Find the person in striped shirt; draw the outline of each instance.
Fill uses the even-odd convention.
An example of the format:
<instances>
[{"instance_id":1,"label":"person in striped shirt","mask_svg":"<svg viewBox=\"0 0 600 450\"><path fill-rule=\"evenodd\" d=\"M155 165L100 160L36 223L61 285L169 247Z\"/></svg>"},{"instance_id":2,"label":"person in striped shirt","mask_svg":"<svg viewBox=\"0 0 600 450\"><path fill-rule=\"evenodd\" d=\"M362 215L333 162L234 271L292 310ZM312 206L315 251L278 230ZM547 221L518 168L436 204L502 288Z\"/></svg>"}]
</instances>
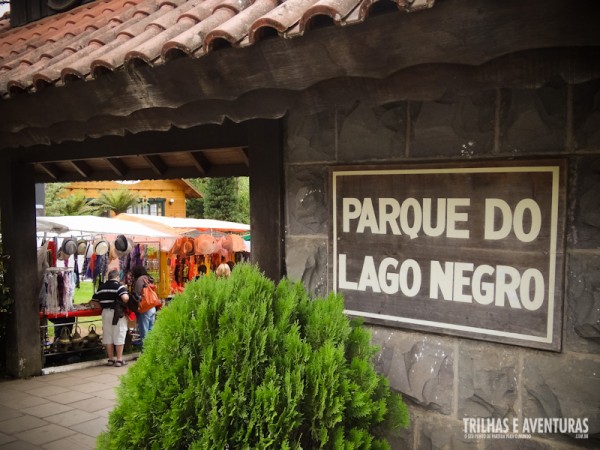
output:
<instances>
[{"instance_id":1,"label":"person in striped shirt","mask_svg":"<svg viewBox=\"0 0 600 450\"><path fill-rule=\"evenodd\" d=\"M102 322L103 334L102 341L106 348L108 360L107 365L119 367L127 364L123 360L123 351L128 325L127 317L124 313L125 306L129 299L127 286L119 282L120 274L119 270L110 270L107 276L107 281L100 285L98 289L92 298L92 302L96 302L102 307Z\"/></svg>"}]
</instances>

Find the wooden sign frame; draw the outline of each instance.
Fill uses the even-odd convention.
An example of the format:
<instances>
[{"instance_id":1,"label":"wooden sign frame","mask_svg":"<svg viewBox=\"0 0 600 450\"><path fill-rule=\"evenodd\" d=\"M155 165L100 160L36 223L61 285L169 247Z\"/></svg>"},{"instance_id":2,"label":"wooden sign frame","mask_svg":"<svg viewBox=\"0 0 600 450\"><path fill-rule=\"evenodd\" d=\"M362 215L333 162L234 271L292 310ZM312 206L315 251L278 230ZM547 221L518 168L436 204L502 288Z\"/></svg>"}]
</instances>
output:
<instances>
[{"instance_id":1,"label":"wooden sign frame","mask_svg":"<svg viewBox=\"0 0 600 450\"><path fill-rule=\"evenodd\" d=\"M330 208L329 289L343 294L347 315L363 317L367 322L556 351L560 351L562 339L566 188L566 160L511 160L437 164L424 164L373 166L338 166L330 168Z\"/></svg>"}]
</instances>

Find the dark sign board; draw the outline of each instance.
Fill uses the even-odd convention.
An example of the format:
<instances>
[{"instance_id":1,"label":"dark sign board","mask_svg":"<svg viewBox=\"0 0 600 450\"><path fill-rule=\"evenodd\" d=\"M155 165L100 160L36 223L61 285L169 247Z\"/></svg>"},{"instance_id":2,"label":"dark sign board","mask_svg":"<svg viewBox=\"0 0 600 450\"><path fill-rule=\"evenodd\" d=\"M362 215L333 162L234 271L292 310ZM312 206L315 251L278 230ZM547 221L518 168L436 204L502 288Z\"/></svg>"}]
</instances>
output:
<instances>
[{"instance_id":1,"label":"dark sign board","mask_svg":"<svg viewBox=\"0 0 600 450\"><path fill-rule=\"evenodd\" d=\"M343 293L347 315L364 317L368 322L559 351L561 346L566 176L565 162L546 161L519 161L385 167L337 167L331 169L332 215L330 242L330 279L333 291Z\"/></svg>"}]
</instances>

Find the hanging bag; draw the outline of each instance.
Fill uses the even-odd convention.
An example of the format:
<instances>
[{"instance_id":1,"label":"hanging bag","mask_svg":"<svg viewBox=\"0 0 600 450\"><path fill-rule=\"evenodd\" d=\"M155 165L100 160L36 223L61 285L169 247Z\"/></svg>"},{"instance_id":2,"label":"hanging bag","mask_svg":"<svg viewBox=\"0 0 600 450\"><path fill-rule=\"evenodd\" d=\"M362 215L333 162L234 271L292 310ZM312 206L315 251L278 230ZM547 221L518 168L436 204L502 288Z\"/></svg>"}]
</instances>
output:
<instances>
[{"instance_id":1,"label":"hanging bag","mask_svg":"<svg viewBox=\"0 0 600 450\"><path fill-rule=\"evenodd\" d=\"M152 284L146 276L144 282L144 286L142 290L142 293L137 310L139 313L143 313L149 310L154 307L162 305L162 303L156 291L156 285Z\"/></svg>"}]
</instances>

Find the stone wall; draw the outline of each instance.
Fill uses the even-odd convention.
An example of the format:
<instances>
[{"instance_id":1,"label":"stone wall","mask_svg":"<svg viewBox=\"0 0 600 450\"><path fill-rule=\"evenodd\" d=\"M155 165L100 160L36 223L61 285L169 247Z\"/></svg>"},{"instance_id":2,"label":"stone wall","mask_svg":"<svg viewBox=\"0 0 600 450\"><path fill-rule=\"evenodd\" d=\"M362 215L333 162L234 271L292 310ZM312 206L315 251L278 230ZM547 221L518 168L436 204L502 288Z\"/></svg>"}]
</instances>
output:
<instances>
[{"instance_id":1,"label":"stone wall","mask_svg":"<svg viewBox=\"0 0 600 450\"><path fill-rule=\"evenodd\" d=\"M569 161L566 267L563 272L565 283L563 350L559 353L371 325L373 342L382 348L376 360L378 369L389 377L392 387L402 393L410 406L412 425L403 435L392 440L393 448L440 449L555 449L600 448L600 81L573 86L558 85L535 89L496 90L463 97L446 98L443 102L403 102L382 106L355 104L314 114L294 110L286 119L285 164L286 190L286 264L289 277L302 280L315 295L324 295L328 288L327 261L329 217L328 166L336 164L386 163L418 161L456 161L480 158L504 159L521 156L567 157ZM535 434L528 440L470 439L465 437L462 418L546 418L588 417L590 429L588 440L565 435Z\"/></svg>"}]
</instances>

